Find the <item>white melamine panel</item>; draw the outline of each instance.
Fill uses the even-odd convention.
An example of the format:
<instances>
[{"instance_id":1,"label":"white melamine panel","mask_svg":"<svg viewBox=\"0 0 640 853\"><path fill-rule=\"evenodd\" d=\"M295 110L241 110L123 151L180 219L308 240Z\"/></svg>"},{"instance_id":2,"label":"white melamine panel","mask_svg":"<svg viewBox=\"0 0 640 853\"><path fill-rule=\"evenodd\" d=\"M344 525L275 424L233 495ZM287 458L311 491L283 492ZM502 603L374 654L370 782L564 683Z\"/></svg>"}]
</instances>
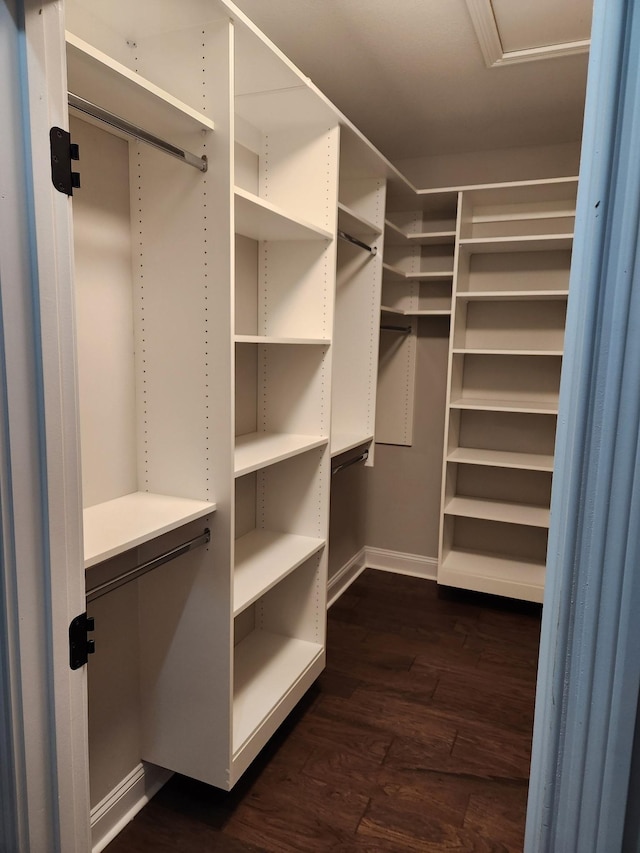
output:
<instances>
[{"instance_id":1,"label":"white melamine panel","mask_svg":"<svg viewBox=\"0 0 640 853\"><path fill-rule=\"evenodd\" d=\"M85 568L95 565L196 519L208 516L216 509L216 505L207 502L141 492L137 492L84 509L84 540Z\"/></svg>"},{"instance_id":2,"label":"white melamine panel","mask_svg":"<svg viewBox=\"0 0 640 853\"><path fill-rule=\"evenodd\" d=\"M383 311L390 310L408 316L415 316L437 314L447 315L451 313L451 281L428 281L426 282L384 282L382 290L382 299Z\"/></svg>"},{"instance_id":3,"label":"white melamine panel","mask_svg":"<svg viewBox=\"0 0 640 853\"><path fill-rule=\"evenodd\" d=\"M237 233L255 240L308 240L313 239L324 240L332 238L332 233L315 225L308 221L294 216L283 209L236 186L235 191L235 227Z\"/></svg>"},{"instance_id":4,"label":"white melamine panel","mask_svg":"<svg viewBox=\"0 0 640 853\"><path fill-rule=\"evenodd\" d=\"M304 130L311 126L332 126L336 124L336 115L316 94L303 86L269 91L259 91L254 94L237 94L235 102L236 115L262 133L286 133ZM248 136L243 137L248 141Z\"/></svg>"},{"instance_id":5,"label":"white melamine panel","mask_svg":"<svg viewBox=\"0 0 640 853\"><path fill-rule=\"evenodd\" d=\"M526 237L489 237L467 238L459 240L461 250L478 254L483 253L518 252L550 252L570 249L573 241L572 233L549 234Z\"/></svg>"},{"instance_id":6,"label":"white melamine panel","mask_svg":"<svg viewBox=\"0 0 640 853\"><path fill-rule=\"evenodd\" d=\"M450 435L450 449L457 447L463 448L521 454L532 454L549 460L553 458L555 438L555 419L544 415L519 414L465 411L458 413L457 420L452 417Z\"/></svg>"},{"instance_id":7,"label":"white melamine panel","mask_svg":"<svg viewBox=\"0 0 640 853\"><path fill-rule=\"evenodd\" d=\"M497 521L506 523L549 528L549 509L521 503L456 496L450 499L445 506L444 513L449 515Z\"/></svg>"},{"instance_id":8,"label":"white melamine panel","mask_svg":"<svg viewBox=\"0 0 640 853\"><path fill-rule=\"evenodd\" d=\"M559 357L542 355L536 356L520 355L516 358L500 355L469 354L454 356L451 393L452 405L464 404L473 405L485 403L497 404L501 407L526 402L527 407L538 407L542 410L557 411L561 361Z\"/></svg>"},{"instance_id":9,"label":"white melamine panel","mask_svg":"<svg viewBox=\"0 0 640 853\"><path fill-rule=\"evenodd\" d=\"M543 600L545 573L545 561L521 559L513 559L489 552L478 552L453 549L446 556L439 569L438 577L439 583L465 589L539 602Z\"/></svg>"},{"instance_id":10,"label":"white melamine panel","mask_svg":"<svg viewBox=\"0 0 640 853\"><path fill-rule=\"evenodd\" d=\"M235 272L234 285L235 319L234 328L236 335L256 335L258 331L258 245L257 241L236 234L235 239Z\"/></svg>"},{"instance_id":11,"label":"white melamine panel","mask_svg":"<svg viewBox=\"0 0 640 853\"><path fill-rule=\"evenodd\" d=\"M326 347L332 342L328 339L312 338L301 338L275 337L256 335L235 335L235 342L238 344L244 343L257 344L290 345L316 345Z\"/></svg>"},{"instance_id":12,"label":"white melamine panel","mask_svg":"<svg viewBox=\"0 0 640 853\"><path fill-rule=\"evenodd\" d=\"M69 91L134 124L162 138L173 139L188 130L214 130L214 123L212 119L117 61L71 33L67 33L67 62Z\"/></svg>"},{"instance_id":13,"label":"white melamine panel","mask_svg":"<svg viewBox=\"0 0 640 853\"><path fill-rule=\"evenodd\" d=\"M300 697L295 689L298 683L308 673L312 673L315 679L323 666L323 648L321 644L285 636L267 631L255 630L235 648L234 692L233 703L233 756L239 754L245 743L263 727L269 716L282 707L282 712L278 716L278 725L292 709ZM304 682L305 689L310 685ZM257 753L259 746L252 754Z\"/></svg>"},{"instance_id":14,"label":"white melamine panel","mask_svg":"<svg viewBox=\"0 0 640 853\"><path fill-rule=\"evenodd\" d=\"M319 435L329 435L330 391L330 365L328 349L307 346L285 347L260 346L258 350L258 429L267 432Z\"/></svg>"},{"instance_id":15,"label":"white melamine panel","mask_svg":"<svg viewBox=\"0 0 640 853\"><path fill-rule=\"evenodd\" d=\"M291 534L262 530L255 530L235 541L234 591L234 616L253 603L267 591L320 550L325 544L325 540Z\"/></svg>"},{"instance_id":16,"label":"white melamine panel","mask_svg":"<svg viewBox=\"0 0 640 853\"><path fill-rule=\"evenodd\" d=\"M566 302L568 297L568 290L541 290L519 291L515 290L503 291L476 292L457 291L456 297L458 300L470 302L485 301L493 302L504 301L510 302L519 301L534 301L547 300L562 301Z\"/></svg>"},{"instance_id":17,"label":"white melamine panel","mask_svg":"<svg viewBox=\"0 0 640 853\"><path fill-rule=\"evenodd\" d=\"M383 267L385 280L394 281L451 281L453 277L453 272L447 268L442 270L409 272L397 266L384 262Z\"/></svg>"},{"instance_id":18,"label":"white melamine panel","mask_svg":"<svg viewBox=\"0 0 640 853\"><path fill-rule=\"evenodd\" d=\"M340 220L345 229L361 227L376 234L382 233L384 222L384 195L379 191L385 182L380 177L358 178L352 178L346 177L341 162L340 169L338 214ZM361 222L360 227L357 222L350 222L351 217Z\"/></svg>"},{"instance_id":19,"label":"white melamine panel","mask_svg":"<svg viewBox=\"0 0 640 853\"><path fill-rule=\"evenodd\" d=\"M314 241L290 243L274 242L261 243L259 248L258 315L258 334L273 337L309 337L318 339L331 337L333 324L333 297L335 277L335 246Z\"/></svg>"},{"instance_id":20,"label":"white melamine panel","mask_svg":"<svg viewBox=\"0 0 640 853\"><path fill-rule=\"evenodd\" d=\"M447 457L448 462L495 467L502 467L525 470L553 472L554 455L514 452L460 447L451 450Z\"/></svg>"},{"instance_id":21,"label":"white melamine panel","mask_svg":"<svg viewBox=\"0 0 640 853\"><path fill-rule=\"evenodd\" d=\"M329 440L325 437L307 435L285 434L274 434L259 432L236 437L235 462L235 476L240 476L305 452L314 448L326 445Z\"/></svg>"},{"instance_id":22,"label":"white melamine panel","mask_svg":"<svg viewBox=\"0 0 640 853\"><path fill-rule=\"evenodd\" d=\"M285 57L269 47L259 34L241 22L237 22L234 27L235 33L234 49L235 55L235 76L234 85L236 96L261 93L301 87L304 81Z\"/></svg>"},{"instance_id":23,"label":"white melamine panel","mask_svg":"<svg viewBox=\"0 0 640 853\"><path fill-rule=\"evenodd\" d=\"M457 550L498 554L510 559L528 561L545 564L548 532L545 527L528 525L516 522L506 523L501 521L459 516L447 516L446 520L451 526L451 548Z\"/></svg>"},{"instance_id":24,"label":"white melamine panel","mask_svg":"<svg viewBox=\"0 0 640 853\"><path fill-rule=\"evenodd\" d=\"M257 474L256 524L257 528L321 539L326 538L328 523L328 502L330 477L327 447L319 448L263 469Z\"/></svg>"},{"instance_id":25,"label":"white melamine panel","mask_svg":"<svg viewBox=\"0 0 640 853\"><path fill-rule=\"evenodd\" d=\"M361 215L354 209L349 207L340 201L338 204L338 228L353 236L360 237L365 243L367 238L375 237L381 233L381 228L365 217ZM370 238L370 243L373 242Z\"/></svg>"},{"instance_id":26,"label":"white melamine panel","mask_svg":"<svg viewBox=\"0 0 640 853\"><path fill-rule=\"evenodd\" d=\"M464 465L459 467L449 463L447 470L447 479L446 496L449 500L459 498L494 501L519 505L527 505L545 510L548 517L551 489L551 476L546 472L499 467L489 471L485 466Z\"/></svg>"},{"instance_id":27,"label":"white melamine panel","mask_svg":"<svg viewBox=\"0 0 640 853\"><path fill-rule=\"evenodd\" d=\"M480 254L462 258L458 278L457 291L475 293L557 291L564 294L568 293L571 251L551 251L549 252L529 252L510 254Z\"/></svg>"},{"instance_id":28,"label":"white melamine panel","mask_svg":"<svg viewBox=\"0 0 640 853\"><path fill-rule=\"evenodd\" d=\"M474 397L470 396L452 397L451 402L451 408L484 411L499 411L530 414L550 414L557 415L558 411L557 401L553 402L541 400L534 401L516 398L507 400L495 397Z\"/></svg>"},{"instance_id":29,"label":"white melamine panel","mask_svg":"<svg viewBox=\"0 0 640 853\"><path fill-rule=\"evenodd\" d=\"M373 435L340 433L332 433L331 440L331 458L335 457L350 450L366 445L372 441L374 437Z\"/></svg>"},{"instance_id":30,"label":"white melamine panel","mask_svg":"<svg viewBox=\"0 0 640 853\"><path fill-rule=\"evenodd\" d=\"M409 334L387 331L380 331L380 342L378 372L378 390L375 427L376 442L403 445L411 445L413 436L413 403L415 391L416 361L416 341L417 319L407 319L390 325L410 326L411 330Z\"/></svg>"},{"instance_id":31,"label":"white melamine panel","mask_svg":"<svg viewBox=\"0 0 640 853\"><path fill-rule=\"evenodd\" d=\"M562 301L528 300L524 302L512 301L482 301L469 303L464 310L457 312L453 341L453 349L478 350L549 351L562 352L564 341L564 331L566 315L566 303Z\"/></svg>"},{"instance_id":32,"label":"white melamine panel","mask_svg":"<svg viewBox=\"0 0 640 853\"><path fill-rule=\"evenodd\" d=\"M82 189L76 190L73 199L75 271L80 416L84 505L89 506L136 491L138 487L136 467L134 338L131 240L129 202L129 172L128 149L126 142L82 121L72 120L71 125L74 140L81 146L83 171Z\"/></svg>"}]
</instances>

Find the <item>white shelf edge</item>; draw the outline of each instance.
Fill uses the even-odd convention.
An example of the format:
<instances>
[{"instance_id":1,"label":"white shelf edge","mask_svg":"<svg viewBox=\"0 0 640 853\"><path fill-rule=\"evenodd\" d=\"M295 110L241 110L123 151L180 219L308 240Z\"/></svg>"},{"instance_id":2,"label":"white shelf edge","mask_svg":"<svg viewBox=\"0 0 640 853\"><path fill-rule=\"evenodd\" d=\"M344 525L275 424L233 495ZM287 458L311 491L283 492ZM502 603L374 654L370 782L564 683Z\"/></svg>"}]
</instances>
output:
<instances>
[{"instance_id":1,"label":"white shelf edge","mask_svg":"<svg viewBox=\"0 0 640 853\"><path fill-rule=\"evenodd\" d=\"M567 300L570 291L566 290L523 291L457 291L456 298L465 301L546 301Z\"/></svg>"},{"instance_id":2,"label":"white shelf edge","mask_svg":"<svg viewBox=\"0 0 640 853\"><path fill-rule=\"evenodd\" d=\"M516 413L534 414L557 415L558 411L558 405L557 401L545 403L545 404L534 401L467 398L452 398L450 402L450 408L483 411L504 411Z\"/></svg>"},{"instance_id":3,"label":"white shelf edge","mask_svg":"<svg viewBox=\"0 0 640 853\"><path fill-rule=\"evenodd\" d=\"M370 444L373 440L374 436L371 434L342 434L338 433L331 436L330 451L332 458L350 450L354 449L363 445Z\"/></svg>"},{"instance_id":4,"label":"white shelf edge","mask_svg":"<svg viewBox=\"0 0 640 853\"><path fill-rule=\"evenodd\" d=\"M144 492L136 492L87 508L83 510L84 530L84 567L89 568L191 522L216 511L216 503Z\"/></svg>"},{"instance_id":5,"label":"white shelf edge","mask_svg":"<svg viewBox=\"0 0 640 853\"><path fill-rule=\"evenodd\" d=\"M451 309L422 309L410 310L396 309L385 306L381 306L381 313L385 313L409 317L432 316L448 316L452 314Z\"/></svg>"},{"instance_id":6,"label":"white shelf edge","mask_svg":"<svg viewBox=\"0 0 640 853\"><path fill-rule=\"evenodd\" d=\"M393 265L383 262L383 272L386 272L400 280L413 281L427 281L431 280L438 281L445 281L452 280L454 275L453 270L435 271L413 273L407 272Z\"/></svg>"},{"instance_id":7,"label":"white shelf edge","mask_svg":"<svg viewBox=\"0 0 640 853\"><path fill-rule=\"evenodd\" d=\"M530 527L549 528L549 509L522 503L456 496L448 501L444 508L444 514L454 516L502 522L508 524L517 524Z\"/></svg>"},{"instance_id":8,"label":"white shelf edge","mask_svg":"<svg viewBox=\"0 0 640 853\"><path fill-rule=\"evenodd\" d=\"M462 355L479 355L512 356L519 356L536 357L540 356L547 357L563 357L563 350L531 350L501 349L457 348L452 348L452 353Z\"/></svg>"},{"instance_id":9,"label":"white shelf edge","mask_svg":"<svg viewBox=\"0 0 640 853\"><path fill-rule=\"evenodd\" d=\"M460 250L476 254L487 253L545 251L567 250L571 248L573 241L573 234L557 234L533 235L475 238L460 238L459 243Z\"/></svg>"},{"instance_id":10,"label":"white shelf edge","mask_svg":"<svg viewBox=\"0 0 640 853\"><path fill-rule=\"evenodd\" d=\"M234 339L236 343L261 344L290 345L310 345L327 346L331 344L330 339L310 338L297 338L255 335L235 335Z\"/></svg>"},{"instance_id":11,"label":"white shelf edge","mask_svg":"<svg viewBox=\"0 0 640 853\"><path fill-rule=\"evenodd\" d=\"M68 65L72 70L74 50L85 62L91 62L96 70L100 69L105 76L109 75L109 83L151 99L158 106L172 112L174 116L181 116L193 123L201 130L215 131L215 124L211 119L148 80L69 31L65 31L65 37L68 55ZM82 96L80 90L73 93ZM98 106L105 106L99 102Z\"/></svg>"},{"instance_id":12,"label":"white shelf edge","mask_svg":"<svg viewBox=\"0 0 640 853\"><path fill-rule=\"evenodd\" d=\"M261 432L257 432L236 437L235 457L235 476L238 477L261 469L328 444L329 438L310 435L288 434L280 434Z\"/></svg>"},{"instance_id":13,"label":"white shelf edge","mask_svg":"<svg viewBox=\"0 0 640 853\"><path fill-rule=\"evenodd\" d=\"M542 603L544 587L545 564L537 561L511 559L501 555L484 552L476 552L458 549L452 549L444 558L438 572L438 582L444 584L492 594L504 595Z\"/></svg>"},{"instance_id":14,"label":"white shelf edge","mask_svg":"<svg viewBox=\"0 0 640 853\"><path fill-rule=\"evenodd\" d=\"M329 231L292 214L264 199L240 187L234 186L234 193L236 208L236 227L239 219L241 226L236 228L236 232L253 239L263 240L310 239L321 239L332 240L334 235ZM254 219L259 218L262 227L266 226L263 234L259 234L253 226L248 230L242 220L243 212L245 216L253 214ZM274 235L273 223L284 236L269 236L269 230ZM290 236L285 235L289 229Z\"/></svg>"},{"instance_id":15,"label":"white shelf edge","mask_svg":"<svg viewBox=\"0 0 640 853\"><path fill-rule=\"evenodd\" d=\"M324 539L256 529L235 541L235 552L233 614L234 618L323 548L326 543Z\"/></svg>"},{"instance_id":16,"label":"white shelf edge","mask_svg":"<svg viewBox=\"0 0 640 853\"><path fill-rule=\"evenodd\" d=\"M552 473L554 468L554 457L549 454L543 454L523 453L515 451L486 450L473 448L456 448L447 454L447 463L466 464L482 466L546 472Z\"/></svg>"}]
</instances>

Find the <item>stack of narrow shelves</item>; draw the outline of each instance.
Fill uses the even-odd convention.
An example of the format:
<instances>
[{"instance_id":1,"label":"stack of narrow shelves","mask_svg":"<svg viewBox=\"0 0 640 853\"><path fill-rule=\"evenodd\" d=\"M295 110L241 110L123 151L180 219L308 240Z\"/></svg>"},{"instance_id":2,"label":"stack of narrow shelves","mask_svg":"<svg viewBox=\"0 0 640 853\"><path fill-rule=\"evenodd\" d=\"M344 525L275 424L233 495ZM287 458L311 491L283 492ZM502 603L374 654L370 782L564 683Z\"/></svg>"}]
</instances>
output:
<instances>
[{"instance_id":1,"label":"stack of narrow shelves","mask_svg":"<svg viewBox=\"0 0 640 853\"><path fill-rule=\"evenodd\" d=\"M444 459L439 583L536 601L542 600L556 421L575 207L576 179L567 179L471 189L462 193L449 365L449 380Z\"/></svg>"}]
</instances>

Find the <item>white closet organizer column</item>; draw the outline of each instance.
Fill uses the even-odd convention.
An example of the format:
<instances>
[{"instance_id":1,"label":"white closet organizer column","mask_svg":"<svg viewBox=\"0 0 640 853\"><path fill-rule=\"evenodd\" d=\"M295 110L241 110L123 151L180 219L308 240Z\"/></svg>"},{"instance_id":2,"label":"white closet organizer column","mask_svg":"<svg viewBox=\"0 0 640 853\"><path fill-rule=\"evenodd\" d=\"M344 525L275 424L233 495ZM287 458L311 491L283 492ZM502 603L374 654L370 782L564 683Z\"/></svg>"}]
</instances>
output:
<instances>
[{"instance_id":1,"label":"white closet organizer column","mask_svg":"<svg viewBox=\"0 0 640 853\"><path fill-rule=\"evenodd\" d=\"M199 171L143 143L130 142L94 123L73 119L74 141L80 142L82 187L74 193L79 389L82 448L87 584L91 588L158 558L208 530L211 540L90 603L88 612L96 617L96 654L89 661L89 729L92 820L96 844L139 783L151 790L166 778L166 768L210 781L217 767L228 765L230 717L230 534L232 515L232 411L230 311L231 246L231 27L227 15L215 4L184 3L172 21L169 15L158 33L154 3L67 3L69 90L180 148L208 158L208 171Z\"/></svg>"},{"instance_id":2,"label":"white closet organizer column","mask_svg":"<svg viewBox=\"0 0 640 853\"><path fill-rule=\"evenodd\" d=\"M451 309L457 200L457 192L453 190L421 191L417 194L393 193L389 196L385 223L380 345L378 405L376 424L376 440L383 443L411 445L413 436L413 412L415 381L416 339L419 318L450 317Z\"/></svg>"},{"instance_id":3,"label":"white closet organizer column","mask_svg":"<svg viewBox=\"0 0 640 853\"><path fill-rule=\"evenodd\" d=\"M289 64L271 50L254 31L235 24L235 274L234 278L235 396L235 533L231 611L234 621L231 735L227 776L214 784L231 787L324 668L330 463L331 369L334 308L339 131L335 116Z\"/></svg>"},{"instance_id":4,"label":"white closet organizer column","mask_svg":"<svg viewBox=\"0 0 640 853\"><path fill-rule=\"evenodd\" d=\"M463 192L459 214L442 494L441 545L438 578L439 583L536 601L542 601L555 433L575 205L576 179L564 179L468 189Z\"/></svg>"},{"instance_id":5,"label":"white closet organizer column","mask_svg":"<svg viewBox=\"0 0 640 853\"><path fill-rule=\"evenodd\" d=\"M356 448L368 449L366 464L372 465L373 461L379 331L382 261L382 233L384 221L386 181L382 162L372 162L363 142L346 128L341 128L340 144L336 301L332 351L333 372L332 390L331 454L333 458Z\"/></svg>"}]
</instances>

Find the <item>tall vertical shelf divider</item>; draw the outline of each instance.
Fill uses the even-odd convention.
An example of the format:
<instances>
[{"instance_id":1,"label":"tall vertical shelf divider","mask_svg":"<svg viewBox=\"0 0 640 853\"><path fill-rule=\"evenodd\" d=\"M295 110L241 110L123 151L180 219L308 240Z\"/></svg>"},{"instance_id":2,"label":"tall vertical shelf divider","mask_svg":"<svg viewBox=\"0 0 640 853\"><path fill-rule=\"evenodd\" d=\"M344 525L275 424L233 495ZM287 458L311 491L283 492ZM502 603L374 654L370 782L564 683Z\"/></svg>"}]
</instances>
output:
<instances>
[{"instance_id":1,"label":"tall vertical shelf divider","mask_svg":"<svg viewBox=\"0 0 640 853\"><path fill-rule=\"evenodd\" d=\"M555 433L574 218L577 180L571 178L474 188L462 192L459 213L445 438L438 582L448 585L541 602L543 593Z\"/></svg>"},{"instance_id":2,"label":"tall vertical shelf divider","mask_svg":"<svg viewBox=\"0 0 640 853\"><path fill-rule=\"evenodd\" d=\"M368 147L348 128L341 128L339 174L336 297L333 344L331 454L333 458L357 449L367 452L366 465L373 464L379 331L378 324L381 295L382 248L386 185L385 167L378 158L372 158Z\"/></svg>"}]
</instances>

